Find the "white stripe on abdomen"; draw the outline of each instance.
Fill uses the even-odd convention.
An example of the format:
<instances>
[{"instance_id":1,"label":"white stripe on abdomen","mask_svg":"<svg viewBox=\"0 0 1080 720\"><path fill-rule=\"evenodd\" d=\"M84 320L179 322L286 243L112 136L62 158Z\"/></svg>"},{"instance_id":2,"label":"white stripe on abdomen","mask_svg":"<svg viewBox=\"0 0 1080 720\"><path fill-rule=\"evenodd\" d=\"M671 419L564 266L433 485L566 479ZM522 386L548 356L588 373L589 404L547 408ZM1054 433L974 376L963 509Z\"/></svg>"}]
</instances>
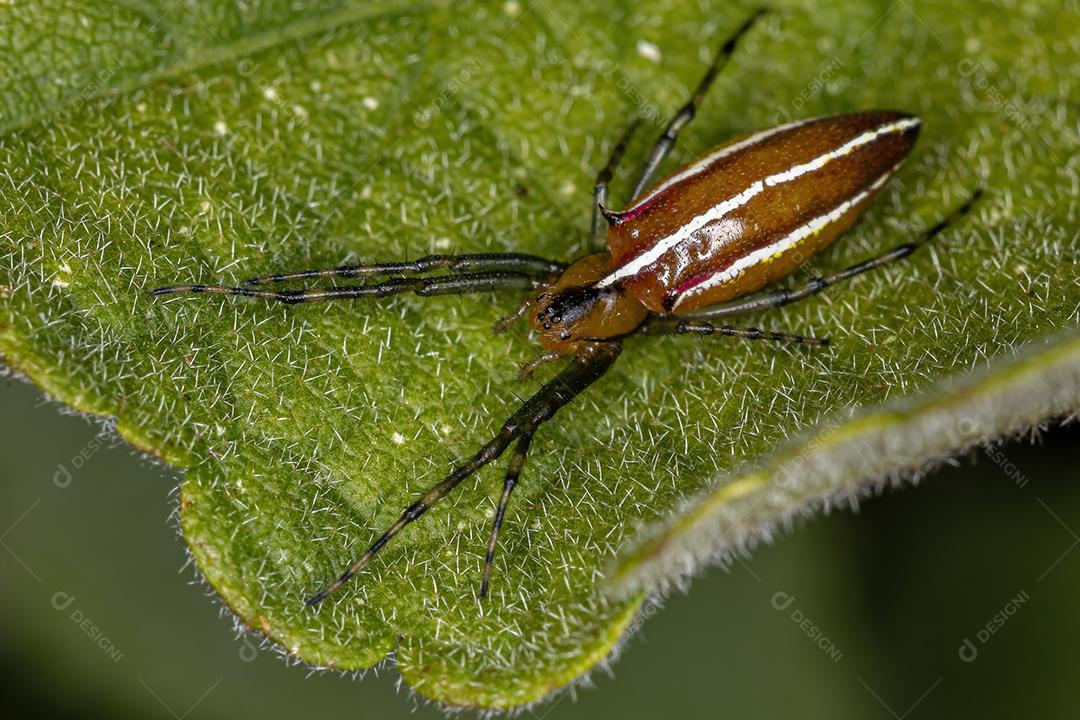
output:
<instances>
[{"instance_id":1,"label":"white stripe on abdomen","mask_svg":"<svg viewBox=\"0 0 1080 720\"><path fill-rule=\"evenodd\" d=\"M622 211L622 214L630 214L665 190L677 183L701 173L716 161L743 149L754 145L776 134L819 120L821 118L815 118L791 122L758 132L744 139L720 148L683 170L664 180L631 206Z\"/></svg>"},{"instance_id":2,"label":"white stripe on abdomen","mask_svg":"<svg viewBox=\"0 0 1080 720\"><path fill-rule=\"evenodd\" d=\"M671 307L673 311L688 298L733 280L749 268L792 249L805 239L818 233L826 226L840 218L868 196L882 187L898 166L894 166L864 190L844 201L828 212L810 220L782 238L766 247L760 248L739 258L729 266L690 288L678 297Z\"/></svg>"},{"instance_id":3,"label":"white stripe on abdomen","mask_svg":"<svg viewBox=\"0 0 1080 720\"><path fill-rule=\"evenodd\" d=\"M705 212L695 217L672 233L658 240L654 246L636 258L617 268L611 273L597 282L597 287L607 287L621 280L636 276L655 262L666 253L687 240L704 226L743 206L767 187L776 187L820 169L833 160L846 155L856 149L890 133L902 132L920 124L919 118L905 118L865 132L840 146L811 160L754 182L741 192L718 203Z\"/></svg>"}]
</instances>

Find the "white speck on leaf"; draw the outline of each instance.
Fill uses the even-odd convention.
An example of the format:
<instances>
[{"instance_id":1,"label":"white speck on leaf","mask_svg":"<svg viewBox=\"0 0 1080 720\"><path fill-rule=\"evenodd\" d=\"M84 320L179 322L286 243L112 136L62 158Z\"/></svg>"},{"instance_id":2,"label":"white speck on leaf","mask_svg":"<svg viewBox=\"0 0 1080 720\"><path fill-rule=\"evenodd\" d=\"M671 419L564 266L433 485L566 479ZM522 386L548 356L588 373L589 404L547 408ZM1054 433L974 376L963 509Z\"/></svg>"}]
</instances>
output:
<instances>
[{"instance_id":1,"label":"white speck on leaf","mask_svg":"<svg viewBox=\"0 0 1080 720\"><path fill-rule=\"evenodd\" d=\"M637 41L636 50L640 56L654 63L659 63L662 58L662 54L660 48L655 44L649 41L641 39Z\"/></svg>"}]
</instances>

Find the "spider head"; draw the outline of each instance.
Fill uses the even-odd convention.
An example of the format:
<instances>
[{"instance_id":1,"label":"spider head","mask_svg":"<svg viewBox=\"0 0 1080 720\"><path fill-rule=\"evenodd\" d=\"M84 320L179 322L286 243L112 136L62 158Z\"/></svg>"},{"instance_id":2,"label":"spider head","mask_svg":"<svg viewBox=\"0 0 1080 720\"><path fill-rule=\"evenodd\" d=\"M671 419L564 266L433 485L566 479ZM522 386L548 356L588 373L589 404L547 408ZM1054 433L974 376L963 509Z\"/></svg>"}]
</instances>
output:
<instances>
[{"instance_id":1,"label":"spider head","mask_svg":"<svg viewBox=\"0 0 1080 720\"><path fill-rule=\"evenodd\" d=\"M566 343L580 339L587 334L585 326L593 325L594 314L608 304L617 291L610 288L598 288L593 284L582 286L554 287L540 294L536 301L536 311L533 321L533 327L548 341Z\"/></svg>"},{"instance_id":2,"label":"spider head","mask_svg":"<svg viewBox=\"0 0 1080 720\"><path fill-rule=\"evenodd\" d=\"M605 255L593 255L580 260L565 271L562 277L540 293L536 300L530 320L533 327L540 335L542 344L546 350L573 353L584 343L620 336L632 330L643 321L648 312L643 305L616 285L600 285L598 281L606 274L611 260Z\"/></svg>"}]
</instances>

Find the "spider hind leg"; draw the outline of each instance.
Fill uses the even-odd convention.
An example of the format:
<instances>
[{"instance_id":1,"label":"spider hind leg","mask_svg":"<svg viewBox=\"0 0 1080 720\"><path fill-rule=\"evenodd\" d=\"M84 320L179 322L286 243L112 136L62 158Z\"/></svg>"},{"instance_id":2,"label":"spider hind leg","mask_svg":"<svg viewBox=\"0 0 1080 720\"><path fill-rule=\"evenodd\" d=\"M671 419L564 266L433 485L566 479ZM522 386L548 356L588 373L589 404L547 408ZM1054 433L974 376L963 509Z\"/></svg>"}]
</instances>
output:
<instances>
[{"instance_id":1,"label":"spider hind leg","mask_svg":"<svg viewBox=\"0 0 1080 720\"><path fill-rule=\"evenodd\" d=\"M983 194L982 188L976 188L965 201L916 238L870 258L828 275L814 277L808 282L800 287L771 292L683 315L685 319L702 321L747 314L782 307L818 295L833 285L849 280L907 258L923 247L928 245L945 230L968 214Z\"/></svg>"},{"instance_id":2,"label":"spider hind leg","mask_svg":"<svg viewBox=\"0 0 1080 720\"><path fill-rule=\"evenodd\" d=\"M658 138L631 194L631 198L636 198L645 190L661 164L673 149L681 130L692 121L712 84L731 57L740 38L747 33L759 18L767 12L767 8L759 8L726 40L715 55L712 62L701 79L693 95L669 122L661 136Z\"/></svg>"}]
</instances>

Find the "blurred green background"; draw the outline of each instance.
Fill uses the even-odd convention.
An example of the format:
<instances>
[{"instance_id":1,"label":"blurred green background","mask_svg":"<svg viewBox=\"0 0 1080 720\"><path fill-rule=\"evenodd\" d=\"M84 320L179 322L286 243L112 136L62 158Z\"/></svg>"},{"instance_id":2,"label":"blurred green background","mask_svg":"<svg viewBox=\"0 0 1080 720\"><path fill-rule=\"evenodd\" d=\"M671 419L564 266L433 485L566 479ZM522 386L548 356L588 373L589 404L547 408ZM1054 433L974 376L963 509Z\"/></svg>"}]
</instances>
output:
<instances>
[{"instance_id":1,"label":"blurred green background","mask_svg":"<svg viewBox=\"0 0 1080 720\"><path fill-rule=\"evenodd\" d=\"M1075 717L1080 629L1075 593L1080 584L1080 494L1075 469L1080 432L1076 426L1048 431L1039 444L1015 443L980 451L928 479L920 488L891 492L866 503L858 514L841 512L811 521L726 573L714 568L697 580L688 594L674 597L627 643L610 676L599 670L588 687L526 712L525 717L580 718L609 714L630 718L677 714L753 718ZM290 666L272 651L234 634L231 622L195 577L172 519L178 479L171 469L150 464L85 420L65 415L25 382L0 380L0 624L4 717L217 718L231 717L414 718L442 717L437 708L416 705L390 668L357 679Z\"/></svg>"}]
</instances>

